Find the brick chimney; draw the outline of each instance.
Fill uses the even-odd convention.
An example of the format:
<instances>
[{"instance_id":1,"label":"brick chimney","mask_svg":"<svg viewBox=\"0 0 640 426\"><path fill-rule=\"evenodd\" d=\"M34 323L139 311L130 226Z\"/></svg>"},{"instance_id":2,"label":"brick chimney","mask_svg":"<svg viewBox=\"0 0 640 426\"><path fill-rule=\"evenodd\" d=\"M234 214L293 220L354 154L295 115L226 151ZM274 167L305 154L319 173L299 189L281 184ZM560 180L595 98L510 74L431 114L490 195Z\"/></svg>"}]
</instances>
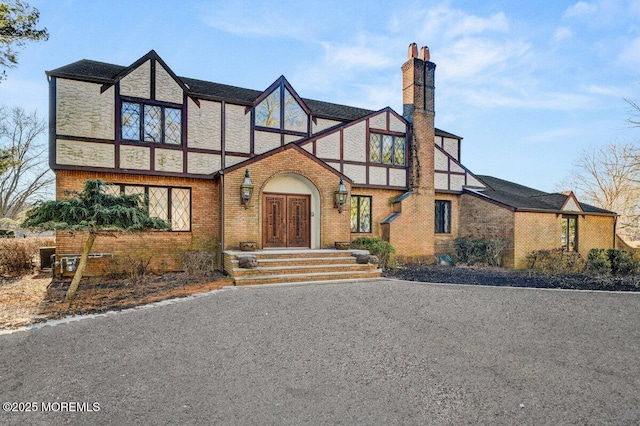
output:
<instances>
[{"instance_id":1,"label":"brick chimney","mask_svg":"<svg viewBox=\"0 0 640 426\"><path fill-rule=\"evenodd\" d=\"M429 48L425 46L420 49L419 57L416 43L410 43L408 50L408 60L402 65L403 77L403 116L410 124L411 135L409 141L409 157L410 167L409 188L418 192L423 189L433 191L434 150L433 146L435 136L434 119L435 115L434 102L434 78L436 65L430 61L430 55Z\"/></svg>"},{"instance_id":2,"label":"brick chimney","mask_svg":"<svg viewBox=\"0 0 640 426\"><path fill-rule=\"evenodd\" d=\"M417 44L411 43L408 49L408 60L402 65L403 79L403 115L409 123L407 147L409 164L409 180L408 185L411 195L402 200L401 211L407 213L406 218L399 218L390 232L390 239L399 254L421 261L432 261L435 250L435 235L434 231L435 211L434 166L434 140L435 136L434 121L434 78L435 64L430 61L429 49L425 46L418 52Z\"/></svg>"}]
</instances>

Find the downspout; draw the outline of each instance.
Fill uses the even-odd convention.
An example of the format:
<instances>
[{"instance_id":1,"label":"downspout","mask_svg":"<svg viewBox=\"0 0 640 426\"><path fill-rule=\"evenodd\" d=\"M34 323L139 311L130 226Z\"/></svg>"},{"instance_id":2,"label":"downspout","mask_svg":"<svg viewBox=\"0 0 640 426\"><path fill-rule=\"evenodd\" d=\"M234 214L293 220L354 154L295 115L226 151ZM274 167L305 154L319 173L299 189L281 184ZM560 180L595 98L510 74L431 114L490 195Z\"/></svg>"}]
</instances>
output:
<instances>
[{"instance_id":1,"label":"downspout","mask_svg":"<svg viewBox=\"0 0 640 426\"><path fill-rule=\"evenodd\" d=\"M226 135L225 129L226 127L226 102L223 101L221 105L221 133L220 137L221 149L221 159L220 182L220 204L219 202L220 210L220 247L219 270L224 271L223 253L225 245L224 244L224 225L225 219L224 210L224 198L225 194L224 183L224 169L226 166L226 145L225 147Z\"/></svg>"},{"instance_id":2,"label":"downspout","mask_svg":"<svg viewBox=\"0 0 640 426\"><path fill-rule=\"evenodd\" d=\"M220 245L219 268L220 271L224 271L223 255L224 247L224 196L225 193L224 188L224 174L220 173L220 204L219 202L220 209Z\"/></svg>"},{"instance_id":3,"label":"downspout","mask_svg":"<svg viewBox=\"0 0 640 426\"><path fill-rule=\"evenodd\" d=\"M613 236L613 243L612 245L615 250L616 248L616 231L617 225L618 215L615 215L614 217Z\"/></svg>"}]
</instances>

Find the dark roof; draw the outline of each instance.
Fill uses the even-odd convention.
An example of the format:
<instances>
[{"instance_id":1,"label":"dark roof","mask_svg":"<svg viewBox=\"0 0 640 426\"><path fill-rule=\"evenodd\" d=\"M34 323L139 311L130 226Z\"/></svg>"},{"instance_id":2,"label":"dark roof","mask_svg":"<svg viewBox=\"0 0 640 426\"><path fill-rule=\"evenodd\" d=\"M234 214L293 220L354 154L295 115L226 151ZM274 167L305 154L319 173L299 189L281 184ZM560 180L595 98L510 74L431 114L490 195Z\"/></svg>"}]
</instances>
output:
<instances>
[{"instance_id":1,"label":"dark roof","mask_svg":"<svg viewBox=\"0 0 640 426\"><path fill-rule=\"evenodd\" d=\"M190 90L189 94L199 98L217 100L223 100L249 106L263 92L255 90L184 77L178 77ZM107 84L113 83L116 76L128 67L84 59L47 72L49 76L83 80ZM351 121L359 119L375 111L371 110L332 103L302 98L314 116L345 121Z\"/></svg>"},{"instance_id":2,"label":"dark roof","mask_svg":"<svg viewBox=\"0 0 640 426\"><path fill-rule=\"evenodd\" d=\"M178 77L190 90L189 94L197 98L224 101L250 106L253 102L263 91L249 89L185 77ZM60 77L107 84L115 82L115 77L129 67L84 59L55 69L47 72L48 76ZM376 111L361 108L310 99L302 99L314 116L348 122L360 119ZM436 135L461 139L460 137L436 128Z\"/></svg>"},{"instance_id":3,"label":"dark roof","mask_svg":"<svg viewBox=\"0 0 640 426\"><path fill-rule=\"evenodd\" d=\"M456 135L442 130L437 128L435 128L435 135L445 137L459 139L464 139L461 137Z\"/></svg>"},{"instance_id":4,"label":"dark roof","mask_svg":"<svg viewBox=\"0 0 640 426\"><path fill-rule=\"evenodd\" d=\"M488 187L484 190L474 191L492 200L504 205L511 207L516 210L544 210L556 212L562 211L562 209L569 196L562 193L549 193L508 181L490 176L482 175L475 175ZM584 213L593 213L614 215L616 213L583 203L579 203Z\"/></svg>"}]
</instances>

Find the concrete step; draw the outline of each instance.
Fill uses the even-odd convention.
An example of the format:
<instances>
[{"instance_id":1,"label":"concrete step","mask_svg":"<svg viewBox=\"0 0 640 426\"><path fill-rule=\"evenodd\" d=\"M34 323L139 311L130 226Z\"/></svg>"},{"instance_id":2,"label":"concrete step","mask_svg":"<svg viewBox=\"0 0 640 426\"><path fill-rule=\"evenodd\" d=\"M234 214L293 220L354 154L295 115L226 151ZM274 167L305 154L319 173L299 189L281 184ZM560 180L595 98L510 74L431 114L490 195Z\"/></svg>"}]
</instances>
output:
<instances>
[{"instance_id":1,"label":"concrete step","mask_svg":"<svg viewBox=\"0 0 640 426\"><path fill-rule=\"evenodd\" d=\"M323 250L271 250L249 251L225 251L226 254L234 258L245 256L255 256L258 260L263 259L282 259L305 258L332 257L352 257L352 252L354 251L358 252L363 250L337 250L325 249Z\"/></svg>"},{"instance_id":2,"label":"concrete step","mask_svg":"<svg viewBox=\"0 0 640 426\"><path fill-rule=\"evenodd\" d=\"M370 271L350 272L323 272L303 274L258 275L252 276L239 276L234 278L235 284L239 286L245 285L284 283L292 283L316 281L346 280L357 279L363 279L367 278L371 279L381 277L381 269L375 269Z\"/></svg>"},{"instance_id":3,"label":"concrete step","mask_svg":"<svg viewBox=\"0 0 640 426\"><path fill-rule=\"evenodd\" d=\"M294 258L262 258L256 257L260 267L261 266L271 266L275 265L282 266L302 266L330 264L341 264L343 265L356 264L356 258L352 256L346 257L331 257L328 256L324 257ZM235 266L239 263L238 258L231 260L231 264Z\"/></svg>"},{"instance_id":4,"label":"concrete step","mask_svg":"<svg viewBox=\"0 0 640 426\"><path fill-rule=\"evenodd\" d=\"M307 265L285 265L281 263L271 266L262 266L261 262L257 268L233 268L233 277L256 275L266 275L303 274L307 274L327 272L331 273L336 272L355 272L376 270L375 265L365 264L329 264Z\"/></svg>"}]
</instances>

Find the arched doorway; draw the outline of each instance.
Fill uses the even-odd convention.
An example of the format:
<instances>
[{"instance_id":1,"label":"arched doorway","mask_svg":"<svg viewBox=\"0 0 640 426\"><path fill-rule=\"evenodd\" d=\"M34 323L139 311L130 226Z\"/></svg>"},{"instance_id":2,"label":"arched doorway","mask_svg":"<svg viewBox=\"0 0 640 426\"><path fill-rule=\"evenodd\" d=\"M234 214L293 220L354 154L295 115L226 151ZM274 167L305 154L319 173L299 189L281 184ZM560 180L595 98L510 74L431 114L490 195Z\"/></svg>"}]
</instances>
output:
<instances>
[{"instance_id":1,"label":"arched doorway","mask_svg":"<svg viewBox=\"0 0 640 426\"><path fill-rule=\"evenodd\" d=\"M261 215L262 239L262 248L320 248L320 195L315 185L307 178L298 174L286 173L271 178L262 189Z\"/></svg>"}]
</instances>

